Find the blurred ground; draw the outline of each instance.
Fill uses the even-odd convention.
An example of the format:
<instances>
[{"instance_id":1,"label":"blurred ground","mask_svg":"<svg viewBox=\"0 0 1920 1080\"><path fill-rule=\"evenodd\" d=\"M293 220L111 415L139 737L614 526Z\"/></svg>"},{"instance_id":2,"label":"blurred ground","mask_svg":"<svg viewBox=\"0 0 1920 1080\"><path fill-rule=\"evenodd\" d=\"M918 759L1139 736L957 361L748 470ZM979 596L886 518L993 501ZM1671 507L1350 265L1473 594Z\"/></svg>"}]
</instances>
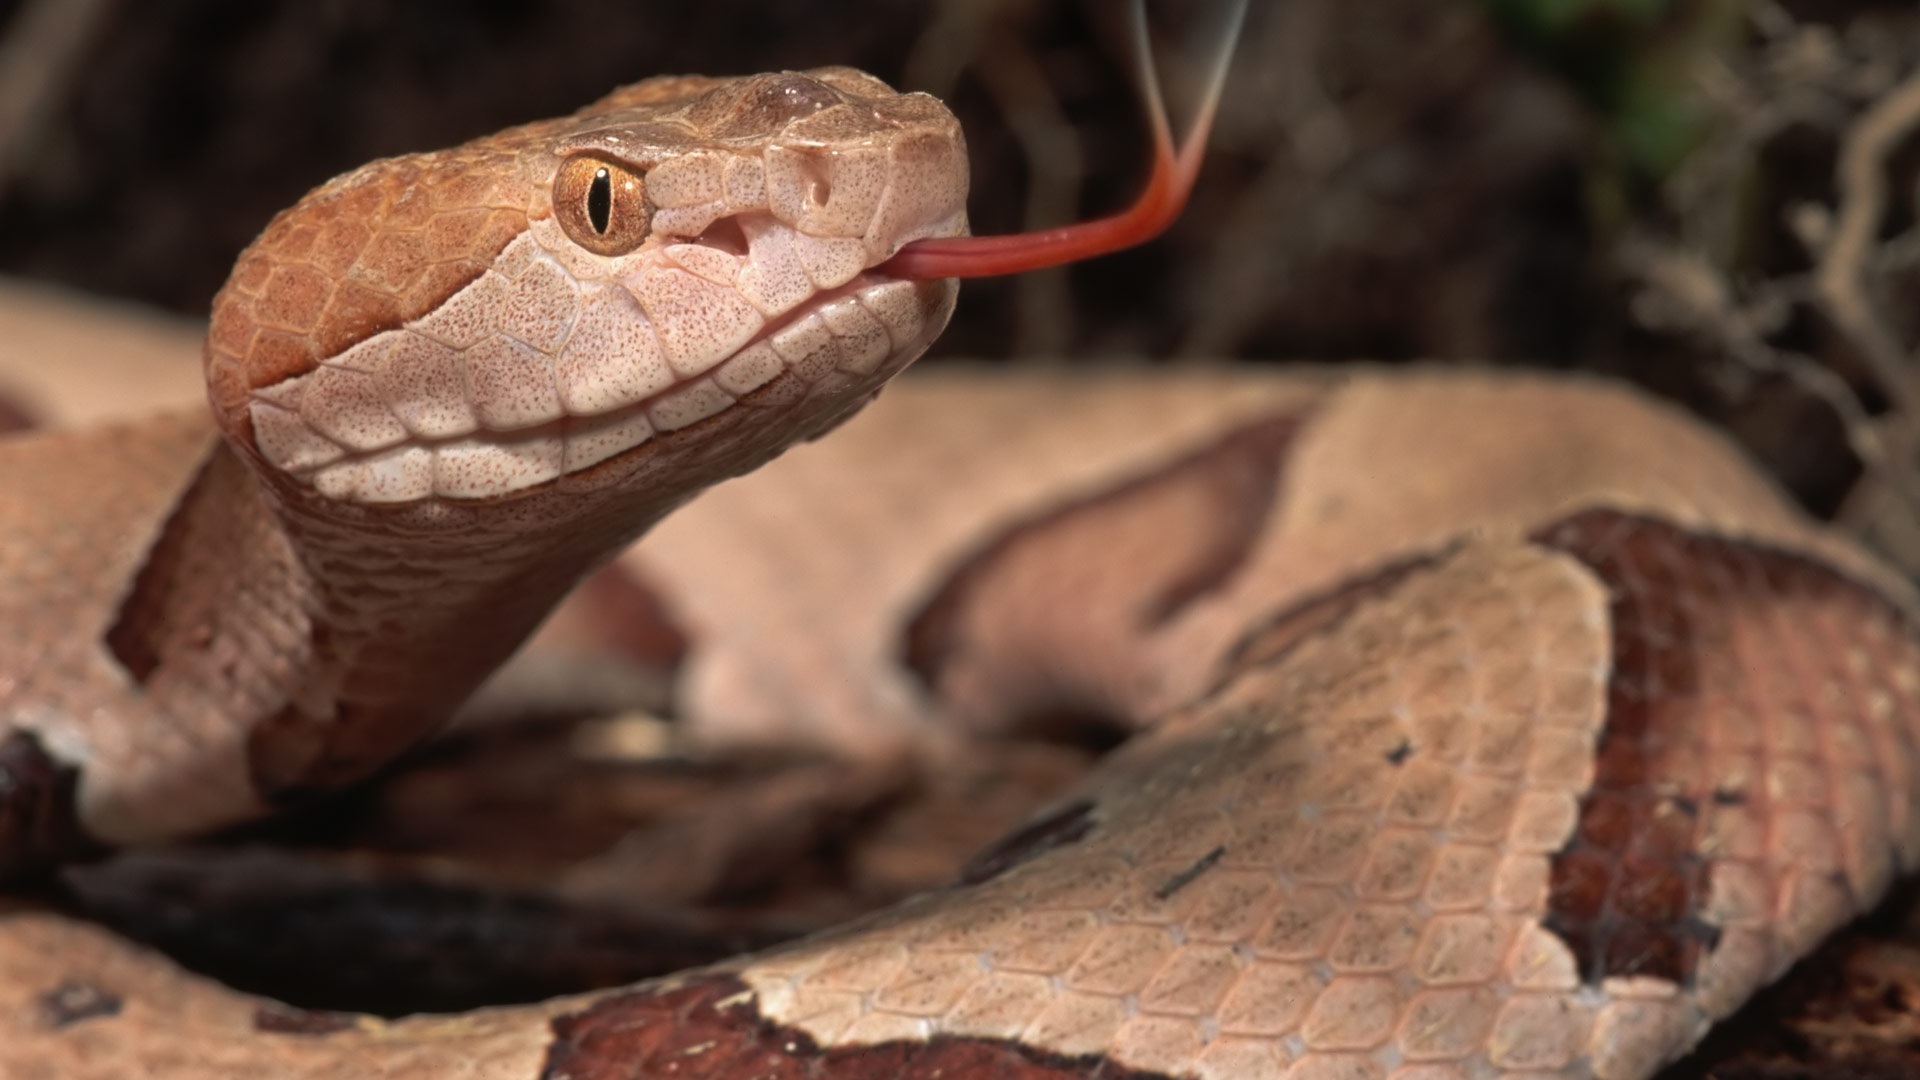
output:
<instances>
[{"instance_id":1,"label":"blurred ground","mask_svg":"<svg viewBox=\"0 0 1920 1080\"><path fill-rule=\"evenodd\" d=\"M1194 205L1167 239L1117 258L1007 281L969 282L953 327L926 363L947 355L1047 364L1139 355L1168 363L1213 358L1439 360L1579 368L1621 374L1728 427L1816 512L1837 516L1909 568L1920 567L1920 13L1909 0L1273 0L1255 4ZM975 229L986 233L1071 221L1123 203L1140 180L1145 159L1114 0L708 0L704 4L399 0L0 0L0 271L199 315L235 255L276 210L335 172L383 154L441 146L519 121L566 112L619 83L670 70L717 73L846 62L941 96L962 116L973 149ZM1724 1078L1919 1075L1920 937L1899 903L1826 953L1685 1074ZM670 928L720 952L809 925L942 876L917 862L909 872L862 854L895 816L978 793L921 791L835 778L858 844L841 829L828 860L841 890L789 903L778 926L725 918ZM322 955L375 931L248 923L204 891L219 875L139 862L78 886L99 912L157 940L180 934L215 952L203 924L257 925L266 937L310 937ZM422 924L480 911L478 937L565 952L546 935L563 922L489 901L486 882L442 870L436 889L391 899L380 916L403 944ZM649 933L564 922L579 939L641 942L633 965L601 959L520 982L523 993L688 961L681 946L660 951ZM312 897L358 894L390 866L337 865L315 877L239 870ZM383 806L467 806L426 771L367 797L366 820L385 820ZM996 813L1017 822L1021 807L1057 789L1065 765L1037 764ZM191 898L167 910L213 912L202 919L202 935L154 924L155 889ZM1204 3L1156 3L1168 44ZM736 774L680 776L689 798L717 798ZM533 768L523 746L506 744L510 775ZM462 969L443 980L467 993L483 978ZM966 833L945 841L955 859L981 840ZM749 823L793 818L777 799ZM260 937L228 944L235 956L257 955ZM718 870L711 887L729 896L741 885ZM286 892L259 900L256 909L286 908Z\"/></svg>"}]
</instances>

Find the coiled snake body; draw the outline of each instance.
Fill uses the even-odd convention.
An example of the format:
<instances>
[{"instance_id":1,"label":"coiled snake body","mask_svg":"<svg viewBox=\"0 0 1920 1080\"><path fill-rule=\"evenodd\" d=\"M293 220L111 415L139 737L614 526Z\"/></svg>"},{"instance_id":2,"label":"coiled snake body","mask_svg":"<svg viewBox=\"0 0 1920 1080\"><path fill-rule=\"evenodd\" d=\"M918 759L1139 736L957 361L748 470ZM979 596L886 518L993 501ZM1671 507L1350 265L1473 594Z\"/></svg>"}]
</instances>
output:
<instances>
[{"instance_id":1,"label":"coiled snake body","mask_svg":"<svg viewBox=\"0 0 1920 1080\"><path fill-rule=\"evenodd\" d=\"M1906 584L1790 507L1719 438L1605 384L1482 375L947 375L906 383L841 430L674 515L641 553L700 632L683 675L683 711L725 738L780 720L831 746L880 730L912 742L932 717L985 730L1047 712L1099 712L1147 727L1062 804L972 863L960 883L822 938L640 986L528 1007L394 1021L275 1012L84 924L19 903L0 911L0 1074L10 1077L752 1077L1129 1075L1433 1079L1650 1076L1920 859L1920 659ZM268 226L217 300L206 351L212 413L0 442L0 870L18 875L89 850L203 830L362 776L440 722L584 574L690 497L846 420L937 334L955 297L952 282L898 279L884 265L905 243L964 232L965 157L953 119L934 101L836 69L733 80L653 79L580 112L440 153L379 162L324 186Z\"/></svg>"}]
</instances>

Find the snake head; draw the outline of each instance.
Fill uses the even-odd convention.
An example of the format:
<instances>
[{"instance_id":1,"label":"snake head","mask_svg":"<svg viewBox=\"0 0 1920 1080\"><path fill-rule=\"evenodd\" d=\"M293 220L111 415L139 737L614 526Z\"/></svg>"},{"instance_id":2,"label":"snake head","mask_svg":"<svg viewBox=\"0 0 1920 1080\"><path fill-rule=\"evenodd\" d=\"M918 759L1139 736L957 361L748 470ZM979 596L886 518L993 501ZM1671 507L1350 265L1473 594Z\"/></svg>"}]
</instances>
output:
<instances>
[{"instance_id":1,"label":"snake head","mask_svg":"<svg viewBox=\"0 0 1920 1080\"><path fill-rule=\"evenodd\" d=\"M665 482L671 501L819 433L860 405L943 329L957 293L952 280L906 280L874 269L912 240L965 235L966 153L957 120L933 97L903 93L849 68L733 78L661 77L624 88L569 117L517 127L452 149L380 160L327 183L275 218L242 257L215 303L205 359L211 403L228 441L278 489L311 503L431 507Z\"/></svg>"}]
</instances>

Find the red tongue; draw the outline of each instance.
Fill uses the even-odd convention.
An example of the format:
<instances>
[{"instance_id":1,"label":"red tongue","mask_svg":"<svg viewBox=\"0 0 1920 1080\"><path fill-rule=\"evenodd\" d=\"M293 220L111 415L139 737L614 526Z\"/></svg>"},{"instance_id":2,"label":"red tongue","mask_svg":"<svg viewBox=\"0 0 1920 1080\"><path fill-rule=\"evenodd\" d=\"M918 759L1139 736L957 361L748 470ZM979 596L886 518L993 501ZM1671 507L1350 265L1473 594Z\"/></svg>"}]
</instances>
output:
<instances>
[{"instance_id":1,"label":"red tongue","mask_svg":"<svg viewBox=\"0 0 1920 1080\"><path fill-rule=\"evenodd\" d=\"M909 243L876 269L884 275L915 280L995 276L1051 267L1118 251L1151 240L1165 230L1184 209L1195 181L1245 7L1245 0L1228 3L1219 48L1212 62L1208 88L1183 146L1175 150L1149 52L1143 1L1131 5L1142 98L1153 130L1155 151L1153 169L1146 188L1134 203L1115 215L1067 226L1011 235L925 239Z\"/></svg>"}]
</instances>

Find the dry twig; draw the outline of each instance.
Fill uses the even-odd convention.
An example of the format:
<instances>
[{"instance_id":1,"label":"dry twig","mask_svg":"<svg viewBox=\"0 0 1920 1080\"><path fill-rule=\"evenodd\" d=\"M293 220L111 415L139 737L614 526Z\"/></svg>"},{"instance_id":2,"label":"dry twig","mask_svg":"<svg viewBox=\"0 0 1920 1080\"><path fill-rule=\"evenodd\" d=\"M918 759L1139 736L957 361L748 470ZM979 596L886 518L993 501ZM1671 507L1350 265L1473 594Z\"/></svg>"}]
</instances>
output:
<instances>
[{"instance_id":1,"label":"dry twig","mask_svg":"<svg viewBox=\"0 0 1920 1080\"><path fill-rule=\"evenodd\" d=\"M15 177L38 146L53 113L79 67L81 56L112 8L114 0L35 0L19 7L0 40L0 187Z\"/></svg>"},{"instance_id":2,"label":"dry twig","mask_svg":"<svg viewBox=\"0 0 1920 1080\"><path fill-rule=\"evenodd\" d=\"M1797 25L1777 6L1762 3L1753 16L1762 42L1744 71L1732 63L1709 62L1700 79L1704 99L1724 118L1719 130L1669 181L1666 191L1682 240L1662 241L1638 234L1619 247L1619 264L1640 286L1633 313L1642 325L1700 340L1743 371L1783 378L1834 412L1865 472L1841 510L1841 519L1911 571L1920 574L1920 360L1880 304L1896 275L1920 260L1920 230L1883 240L1897 159L1920 129L1920 38L1890 48L1891 34L1843 34L1830 27ZM1830 131L1838 145L1833 205L1801 202L1777 209L1812 261L1809 270L1742 284L1749 274L1739 263L1741 216L1769 145L1791 129ZM1834 332L1838 353L1784 344L1798 311L1817 313ZM1883 408L1865 404L1860 378Z\"/></svg>"},{"instance_id":3,"label":"dry twig","mask_svg":"<svg viewBox=\"0 0 1920 1080\"><path fill-rule=\"evenodd\" d=\"M1901 84L1867 110L1847 134L1836 173L1841 191L1835 227L1819 258L1815 276L1815 295L1821 308L1848 339L1897 410L1920 418L1920 386L1916 386L1913 363L1874 305L1866 271L1887 211L1887 171L1891 154L1920 126L1920 68L1916 68Z\"/></svg>"}]
</instances>

